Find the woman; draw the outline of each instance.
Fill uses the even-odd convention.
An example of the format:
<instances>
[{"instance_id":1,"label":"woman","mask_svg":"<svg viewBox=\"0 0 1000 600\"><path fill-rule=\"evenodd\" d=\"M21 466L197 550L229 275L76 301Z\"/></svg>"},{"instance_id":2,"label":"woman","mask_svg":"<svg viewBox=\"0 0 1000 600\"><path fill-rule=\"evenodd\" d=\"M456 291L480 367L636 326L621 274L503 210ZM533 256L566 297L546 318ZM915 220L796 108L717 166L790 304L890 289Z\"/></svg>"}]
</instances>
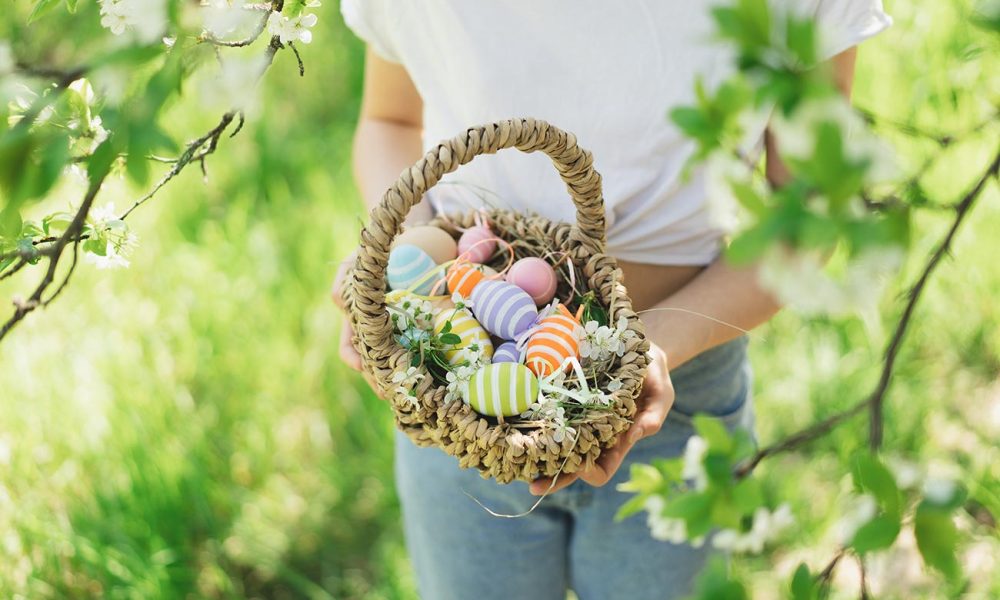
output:
<instances>
[{"instance_id":1,"label":"woman","mask_svg":"<svg viewBox=\"0 0 1000 600\"><path fill-rule=\"evenodd\" d=\"M768 320L780 307L758 284L755 269L731 267L720 257L725 231L715 225L707 208L704 170L684 179L681 172L694 147L665 118L670 107L692 103L693 81L701 76L710 87L732 67L727 51L712 43L708 3L686 0L616 3L593 0L509 0L489 2L454 0L342 0L342 11L348 25L368 44L363 99L354 150L355 176L367 206L375 206L384 190L430 146L473 125L519 116L537 117L575 134L581 146L590 150L604 182L608 229L608 252L618 258L636 311L667 306L697 311L748 330ZM635 422L616 448L604 453L593 470L559 478L546 500L526 518L502 519L490 515L468 497L466 492L499 513L521 513L551 486L550 479L501 486L457 466L457 461L436 448L418 448L397 431L396 476L408 547L422 597L434 600L450 598L564 598L569 587L581 598L671 598L687 594L709 550L654 540L639 516L615 524L612 516L628 497L614 488L628 477L629 464L680 454L693 432L689 417L697 411L717 415L729 426L753 426L746 341L735 329L685 312L655 310L642 316L652 347L652 359ZM571 222L574 209L547 156L509 151L475 160L448 178L464 185L438 185L409 216L410 224L428 220L435 210L469 210L470 189L489 189L498 204ZM823 50L842 92L850 94L857 43L890 25L879 0L783 0L815 16L825 39ZM765 122L758 124L769 179L778 184L786 177ZM347 364L360 369L346 318L339 352ZM333 288L338 301L344 264Z\"/></svg>"}]
</instances>

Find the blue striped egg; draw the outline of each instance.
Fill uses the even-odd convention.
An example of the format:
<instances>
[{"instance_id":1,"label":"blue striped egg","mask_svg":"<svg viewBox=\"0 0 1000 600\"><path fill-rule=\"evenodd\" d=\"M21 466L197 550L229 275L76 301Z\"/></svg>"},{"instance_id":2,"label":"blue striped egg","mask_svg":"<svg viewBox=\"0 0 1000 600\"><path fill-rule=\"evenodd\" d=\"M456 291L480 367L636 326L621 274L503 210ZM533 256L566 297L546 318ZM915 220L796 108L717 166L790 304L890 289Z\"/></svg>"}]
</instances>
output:
<instances>
[{"instance_id":1,"label":"blue striped egg","mask_svg":"<svg viewBox=\"0 0 1000 600\"><path fill-rule=\"evenodd\" d=\"M507 362L488 364L476 372L469 381L466 400L474 410L481 414L491 416L512 416L520 414L527 410L529 405L536 400L539 390L539 383L533 373L523 365Z\"/></svg>"},{"instance_id":2,"label":"blue striped egg","mask_svg":"<svg viewBox=\"0 0 1000 600\"><path fill-rule=\"evenodd\" d=\"M516 346L516 343L512 341L501 343L495 350L493 356L493 362L496 363L505 362L516 363L520 363L520 353Z\"/></svg>"},{"instance_id":3,"label":"blue striped egg","mask_svg":"<svg viewBox=\"0 0 1000 600\"><path fill-rule=\"evenodd\" d=\"M512 284L503 281L483 280L472 291L472 309L478 320L488 332L505 340L512 340L532 326L538 314L534 300L524 291Z\"/></svg>"},{"instance_id":4,"label":"blue striped egg","mask_svg":"<svg viewBox=\"0 0 1000 600\"><path fill-rule=\"evenodd\" d=\"M476 343L481 350L481 354L487 363L493 355L494 349L489 336L467 309L457 310L453 308L441 310L436 317L434 327L435 333L440 334L448 322L452 323L450 333L456 334L461 338L461 342L450 348L444 350L445 359L452 365L459 365L470 358L469 346Z\"/></svg>"},{"instance_id":5,"label":"blue striped egg","mask_svg":"<svg viewBox=\"0 0 1000 600\"><path fill-rule=\"evenodd\" d=\"M390 253L387 270L387 279L390 288L394 290L404 290L409 288L429 272L435 269L437 265L431 256L416 246L404 244L396 247ZM430 277L413 290L415 294L429 295L439 277Z\"/></svg>"}]
</instances>

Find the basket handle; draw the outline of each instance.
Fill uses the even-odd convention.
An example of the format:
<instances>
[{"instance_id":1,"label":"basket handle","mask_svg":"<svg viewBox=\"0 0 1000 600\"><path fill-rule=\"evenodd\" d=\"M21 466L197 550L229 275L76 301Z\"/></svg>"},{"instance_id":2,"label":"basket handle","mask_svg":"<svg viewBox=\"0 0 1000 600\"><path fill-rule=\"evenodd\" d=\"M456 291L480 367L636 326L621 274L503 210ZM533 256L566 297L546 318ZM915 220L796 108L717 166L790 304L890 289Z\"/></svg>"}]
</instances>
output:
<instances>
[{"instance_id":1,"label":"basket handle","mask_svg":"<svg viewBox=\"0 0 1000 600\"><path fill-rule=\"evenodd\" d=\"M605 224L601 177L593 167L592 154L577 145L575 136L540 120L528 118L506 120L470 128L460 135L439 144L427 152L421 160L401 174L398 180L385 193L379 205L372 210L369 223L361 232L361 243L344 293L355 323L356 334L369 349L376 350L391 341L392 326L385 310L386 272L391 242L401 230L406 215L443 176L470 162L478 155L495 153L503 149L514 147L524 152L542 151L549 156L564 182L576 207L576 225L570 233L571 252L579 259L605 250ZM363 359L375 359L362 351Z\"/></svg>"}]
</instances>

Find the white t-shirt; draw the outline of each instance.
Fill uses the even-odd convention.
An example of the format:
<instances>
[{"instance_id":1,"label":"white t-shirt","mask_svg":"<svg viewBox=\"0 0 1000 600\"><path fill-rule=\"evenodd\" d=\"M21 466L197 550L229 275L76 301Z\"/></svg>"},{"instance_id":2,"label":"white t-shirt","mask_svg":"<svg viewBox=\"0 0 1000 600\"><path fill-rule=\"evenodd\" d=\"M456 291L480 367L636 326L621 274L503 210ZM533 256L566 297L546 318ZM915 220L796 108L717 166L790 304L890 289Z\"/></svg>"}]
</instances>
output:
<instances>
[{"instance_id":1,"label":"white t-shirt","mask_svg":"<svg viewBox=\"0 0 1000 600\"><path fill-rule=\"evenodd\" d=\"M593 153L595 164L603 179L608 231L608 253L625 260L655 264L704 265L719 254L726 233L706 207L705 169L697 168L689 178L682 177L682 169L695 148L666 117L672 107L693 103L693 83L700 74L709 86L725 77L732 64L728 49L711 40L710 2L702 0L641 0L622 2L595 0L342 0L341 9L346 23L377 54L406 68L424 102L424 146L426 150L472 126L513 117L537 117L576 135L579 144ZM552 219L573 222L574 208L549 158L540 153L525 154L513 149L477 158L444 179L458 185L437 185L428 195L437 210L465 212L486 198L494 205L538 213ZM887 28L892 20L883 12L881 0L770 0L795 4L795 9L816 15L824 58L832 56ZM755 139L762 137L766 117L756 126Z\"/></svg>"}]
</instances>

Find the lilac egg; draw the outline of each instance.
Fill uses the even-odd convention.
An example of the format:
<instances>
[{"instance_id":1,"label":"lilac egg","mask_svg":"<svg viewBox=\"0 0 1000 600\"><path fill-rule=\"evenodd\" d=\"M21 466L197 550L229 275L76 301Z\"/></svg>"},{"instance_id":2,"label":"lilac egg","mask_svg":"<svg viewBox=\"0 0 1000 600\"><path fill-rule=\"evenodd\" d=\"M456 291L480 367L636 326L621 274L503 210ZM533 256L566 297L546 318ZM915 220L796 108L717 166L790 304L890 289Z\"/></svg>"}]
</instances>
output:
<instances>
[{"instance_id":1,"label":"lilac egg","mask_svg":"<svg viewBox=\"0 0 1000 600\"><path fill-rule=\"evenodd\" d=\"M505 340L512 340L531 326L537 317L537 308L533 299L525 292L516 286L502 281L484 280L472 290L472 310L483 327L489 332Z\"/></svg>"},{"instance_id":2,"label":"lilac egg","mask_svg":"<svg viewBox=\"0 0 1000 600\"><path fill-rule=\"evenodd\" d=\"M557 286L557 279L555 271L551 265L543 259L534 257L527 257L519 260L512 265L506 276L506 280L522 289L530 295L537 305L543 305L551 301L555 294Z\"/></svg>"},{"instance_id":3,"label":"lilac egg","mask_svg":"<svg viewBox=\"0 0 1000 600\"><path fill-rule=\"evenodd\" d=\"M494 351L492 363L507 362L520 363L520 353L516 346L516 343L512 341L508 341L499 345Z\"/></svg>"},{"instance_id":4,"label":"lilac egg","mask_svg":"<svg viewBox=\"0 0 1000 600\"><path fill-rule=\"evenodd\" d=\"M492 255L496 249L497 244L496 237L490 229L484 225L471 227L462 234L458 242L458 251L460 255L474 263L482 263L487 261Z\"/></svg>"}]
</instances>

